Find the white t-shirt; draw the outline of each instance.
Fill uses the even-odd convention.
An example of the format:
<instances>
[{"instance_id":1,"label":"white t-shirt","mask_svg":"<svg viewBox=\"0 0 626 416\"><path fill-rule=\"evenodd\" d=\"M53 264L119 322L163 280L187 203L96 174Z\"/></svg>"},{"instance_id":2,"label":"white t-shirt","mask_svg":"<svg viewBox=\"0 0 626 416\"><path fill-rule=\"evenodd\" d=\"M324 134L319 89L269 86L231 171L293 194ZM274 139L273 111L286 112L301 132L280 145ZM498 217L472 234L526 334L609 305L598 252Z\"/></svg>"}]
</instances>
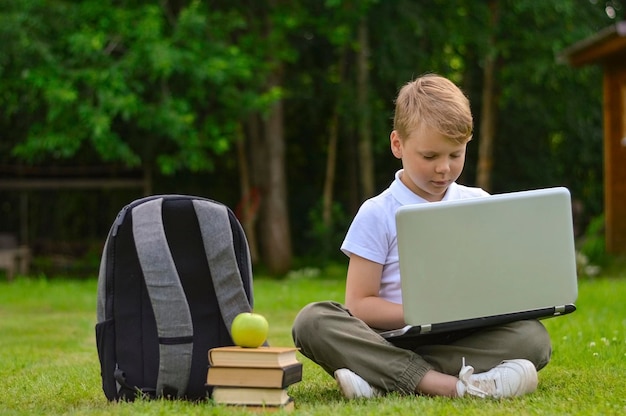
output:
<instances>
[{"instance_id":1,"label":"white t-shirt","mask_svg":"<svg viewBox=\"0 0 626 416\"><path fill-rule=\"evenodd\" d=\"M341 247L342 252L349 256L353 253L366 259L383 265L381 284L378 296L394 303L402 303L399 264L395 215L398 208L403 205L423 203L429 203L413 192L401 182L400 177L403 170L399 170L390 186L380 194L365 201L360 208L349 228ZM480 188L474 188L452 183L444 196L443 200L455 200L468 198L488 196L489 194Z\"/></svg>"}]
</instances>

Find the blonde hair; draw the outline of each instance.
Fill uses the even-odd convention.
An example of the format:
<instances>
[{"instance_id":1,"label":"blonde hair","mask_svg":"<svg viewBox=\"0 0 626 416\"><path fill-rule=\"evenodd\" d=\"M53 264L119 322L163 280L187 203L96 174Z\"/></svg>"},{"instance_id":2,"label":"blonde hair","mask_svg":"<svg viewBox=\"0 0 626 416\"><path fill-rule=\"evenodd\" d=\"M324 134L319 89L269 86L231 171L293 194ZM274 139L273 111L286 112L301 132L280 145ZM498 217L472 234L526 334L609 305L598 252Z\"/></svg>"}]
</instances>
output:
<instances>
[{"instance_id":1,"label":"blonde hair","mask_svg":"<svg viewBox=\"0 0 626 416\"><path fill-rule=\"evenodd\" d=\"M471 140L473 128L473 120L468 99L458 87L448 79L435 74L426 74L404 85L399 92L395 105L394 128L402 140L408 138L412 132L419 129L423 125L429 126L448 138L459 143L464 143Z\"/></svg>"}]
</instances>

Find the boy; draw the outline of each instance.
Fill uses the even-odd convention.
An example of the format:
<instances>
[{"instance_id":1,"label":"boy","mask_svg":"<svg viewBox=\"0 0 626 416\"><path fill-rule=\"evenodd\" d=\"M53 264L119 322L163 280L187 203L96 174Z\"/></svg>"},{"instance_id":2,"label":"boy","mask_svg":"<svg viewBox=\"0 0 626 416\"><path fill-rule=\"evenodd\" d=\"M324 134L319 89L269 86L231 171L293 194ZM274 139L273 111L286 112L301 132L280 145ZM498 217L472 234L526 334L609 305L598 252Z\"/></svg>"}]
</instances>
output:
<instances>
[{"instance_id":1,"label":"boy","mask_svg":"<svg viewBox=\"0 0 626 416\"><path fill-rule=\"evenodd\" d=\"M395 213L400 205L487 196L484 190L456 184L464 166L466 147L472 136L473 122L468 100L462 92L448 79L430 73L409 83L400 90L396 101L394 128L390 136L391 153L402 162L403 169L398 171L390 187L377 196L365 201L351 224L341 248L349 258L346 285L345 306L334 302L318 302L307 305L295 319L292 333L295 344L302 353L335 377L345 398L373 397L390 391L412 394L453 397L472 396L498 398L518 396L535 391L537 384L537 371L550 362L551 346L548 333L539 321L521 321L501 326L444 334L416 340L413 345L396 346L381 337L376 331L404 327L395 222Z\"/></svg>"}]
</instances>

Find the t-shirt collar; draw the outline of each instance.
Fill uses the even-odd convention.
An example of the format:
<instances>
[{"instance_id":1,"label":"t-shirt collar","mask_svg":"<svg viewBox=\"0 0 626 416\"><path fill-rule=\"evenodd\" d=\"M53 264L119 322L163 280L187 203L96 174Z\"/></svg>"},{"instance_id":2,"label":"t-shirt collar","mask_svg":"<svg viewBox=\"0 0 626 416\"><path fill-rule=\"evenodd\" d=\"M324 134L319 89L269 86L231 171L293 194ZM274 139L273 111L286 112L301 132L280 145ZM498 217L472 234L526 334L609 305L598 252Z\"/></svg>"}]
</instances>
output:
<instances>
[{"instance_id":1,"label":"t-shirt collar","mask_svg":"<svg viewBox=\"0 0 626 416\"><path fill-rule=\"evenodd\" d=\"M389 188L394 198L402 205L416 204L429 202L412 191L401 181L400 177L404 169L401 169L396 172L394 181L391 184ZM456 183L453 182L448 189L442 200L454 199L453 196L456 191Z\"/></svg>"}]
</instances>

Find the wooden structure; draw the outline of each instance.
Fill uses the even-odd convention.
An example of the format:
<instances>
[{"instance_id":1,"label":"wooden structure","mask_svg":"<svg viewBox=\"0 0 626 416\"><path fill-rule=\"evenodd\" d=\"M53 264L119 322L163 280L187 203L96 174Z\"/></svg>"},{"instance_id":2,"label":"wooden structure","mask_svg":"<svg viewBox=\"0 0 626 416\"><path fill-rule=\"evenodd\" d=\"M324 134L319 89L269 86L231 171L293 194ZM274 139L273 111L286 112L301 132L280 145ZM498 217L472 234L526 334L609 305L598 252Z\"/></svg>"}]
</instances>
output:
<instances>
[{"instance_id":1,"label":"wooden structure","mask_svg":"<svg viewBox=\"0 0 626 416\"><path fill-rule=\"evenodd\" d=\"M5 192L17 192L19 196L19 206L12 208L19 213L19 232L13 229L12 234L17 234L20 238L12 242L7 236L6 230L0 231L0 270L6 270L9 281L15 273L25 274L29 268L29 264L32 253L29 247L29 203L28 192L59 190L119 189L143 189L143 195L147 195L152 185L150 178L142 177L142 172L122 167L100 166L51 166L45 167L0 165L0 196Z\"/></svg>"},{"instance_id":2,"label":"wooden structure","mask_svg":"<svg viewBox=\"0 0 626 416\"><path fill-rule=\"evenodd\" d=\"M26 275L29 270L31 255L29 247L18 245L17 239L14 235L7 233L0 233L0 270L6 270L7 281L12 281L17 272L21 275Z\"/></svg>"},{"instance_id":3,"label":"wooden structure","mask_svg":"<svg viewBox=\"0 0 626 416\"><path fill-rule=\"evenodd\" d=\"M604 127L604 175L606 246L608 252L614 254L626 254L626 21L621 21L602 30L596 34L569 47L562 53L561 58L574 67L592 64L602 64L604 75L603 87Z\"/></svg>"}]
</instances>

